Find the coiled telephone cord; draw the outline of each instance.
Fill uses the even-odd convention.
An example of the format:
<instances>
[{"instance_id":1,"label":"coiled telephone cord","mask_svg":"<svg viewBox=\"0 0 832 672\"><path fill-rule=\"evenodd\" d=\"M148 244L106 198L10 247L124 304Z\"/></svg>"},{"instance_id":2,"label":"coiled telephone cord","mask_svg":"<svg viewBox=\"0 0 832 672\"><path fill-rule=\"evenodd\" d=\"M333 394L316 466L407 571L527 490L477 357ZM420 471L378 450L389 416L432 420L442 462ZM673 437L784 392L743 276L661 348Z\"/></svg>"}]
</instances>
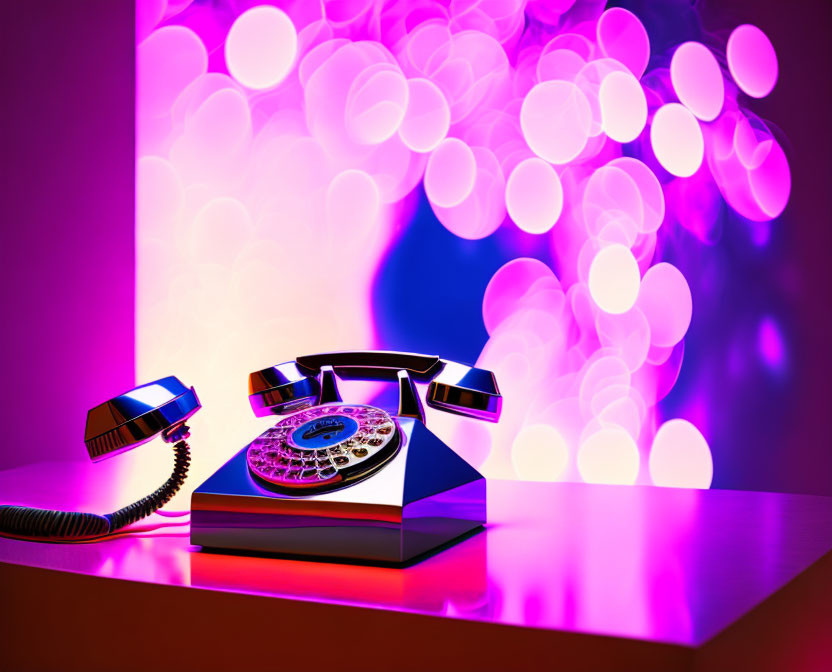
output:
<instances>
[{"instance_id":1,"label":"coiled telephone cord","mask_svg":"<svg viewBox=\"0 0 832 672\"><path fill-rule=\"evenodd\" d=\"M167 503L179 490L186 479L190 462L190 448L187 440L183 439L174 444L174 468L171 477L153 493L112 513L104 515L80 512L73 512L9 505L0 507L0 535L20 538L49 541L72 541L87 540L108 535L149 515Z\"/></svg>"}]
</instances>

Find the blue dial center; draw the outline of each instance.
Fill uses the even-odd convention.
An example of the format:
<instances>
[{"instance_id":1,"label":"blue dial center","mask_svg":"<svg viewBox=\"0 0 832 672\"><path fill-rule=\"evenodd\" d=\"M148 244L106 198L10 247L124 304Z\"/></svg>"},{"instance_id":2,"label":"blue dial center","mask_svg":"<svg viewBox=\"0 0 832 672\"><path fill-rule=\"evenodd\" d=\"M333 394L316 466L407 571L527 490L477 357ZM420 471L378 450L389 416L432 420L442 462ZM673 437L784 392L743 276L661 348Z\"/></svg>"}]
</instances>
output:
<instances>
[{"instance_id":1,"label":"blue dial center","mask_svg":"<svg viewBox=\"0 0 832 672\"><path fill-rule=\"evenodd\" d=\"M352 437L358 431L358 423L352 418L345 415L329 415L310 420L293 431L291 435L291 440L298 448L316 449L325 448L335 445Z\"/></svg>"}]
</instances>

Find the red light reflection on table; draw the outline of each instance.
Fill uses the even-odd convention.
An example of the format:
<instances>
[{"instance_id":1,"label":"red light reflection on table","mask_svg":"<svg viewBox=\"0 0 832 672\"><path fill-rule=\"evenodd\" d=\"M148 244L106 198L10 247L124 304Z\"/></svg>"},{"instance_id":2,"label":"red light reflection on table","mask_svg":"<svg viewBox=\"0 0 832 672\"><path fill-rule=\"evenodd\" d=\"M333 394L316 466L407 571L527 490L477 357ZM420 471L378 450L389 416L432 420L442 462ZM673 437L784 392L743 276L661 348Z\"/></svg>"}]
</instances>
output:
<instances>
[{"instance_id":1,"label":"red light reflection on table","mask_svg":"<svg viewBox=\"0 0 832 672\"><path fill-rule=\"evenodd\" d=\"M832 498L753 492L490 481L488 529L406 569L210 553L189 546L184 525L155 531L160 537L129 537L78 545L37 543L0 539L0 561L93 575L169 585L191 586L303 600L360 606L506 624L696 645L716 634L832 549ZM0 473L0 491L4 502L68 508L85 503L90 510L107 511L116 502L73 499L61 484L74 474L72 463L52 463Z\"/></svg>"}]
</instances>

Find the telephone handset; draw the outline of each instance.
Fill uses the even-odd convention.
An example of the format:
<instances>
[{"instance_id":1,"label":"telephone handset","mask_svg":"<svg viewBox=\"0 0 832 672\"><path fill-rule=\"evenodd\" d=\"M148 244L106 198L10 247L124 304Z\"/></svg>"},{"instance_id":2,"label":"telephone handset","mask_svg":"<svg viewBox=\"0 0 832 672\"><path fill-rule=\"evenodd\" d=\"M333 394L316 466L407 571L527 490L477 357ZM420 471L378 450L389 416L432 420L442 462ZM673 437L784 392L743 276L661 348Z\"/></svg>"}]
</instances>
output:
<instances>
[{"instance_id":1,"label":"telephone handset","mask_svg":"<svg viewBox=\"0 0 832 672\"><path fill-rule=\"evenodd\" d=\"M305 495L338 489L369 477L380 469L397 454L402 440L398 418L412 418L425 422L423 409L414 382L429 382L426 399L428 406L448 412L495 422L499 419L502 398L492 372L426 355L385 351L352 351L300 356L296 360L251 373L249 379L249 400L256 415L287 415L252 442L247 449L247 464L252 476L267 487L286 494ZM367 405L343 403L337 387L336 375L345 379L399 381L399 401L397 414Z\"/></svg>"},{"instance_id":2,"label":"telephone handset","mask_svg":"<svg viewBox=\"0 0 832 672\"><path fill-rule=\"evenodd\" d=\"M189 436L189 429L185 423L201 406L195 390L184 385L175 377L171 376L137 387L93 408L88 412L84 441L90 458L95 462L132 449L160 435L166 443L174 443L174 468L171 477L153 493L115 512L104 515L9 505L0 507L0 535L33 540L56 541L77 541L103 537L149 515L168 502L180 488L186 478L190 461L190 448L186 440Z\"/></svg>"}]
</instances>

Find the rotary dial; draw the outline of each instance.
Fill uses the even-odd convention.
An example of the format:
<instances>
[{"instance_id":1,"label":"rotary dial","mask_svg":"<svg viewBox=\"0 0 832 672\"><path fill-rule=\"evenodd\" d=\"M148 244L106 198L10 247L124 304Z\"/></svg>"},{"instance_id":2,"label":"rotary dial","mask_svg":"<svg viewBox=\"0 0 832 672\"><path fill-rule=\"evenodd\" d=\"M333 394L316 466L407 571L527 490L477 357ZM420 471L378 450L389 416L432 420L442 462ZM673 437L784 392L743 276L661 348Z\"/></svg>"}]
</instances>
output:
<instances>
[{"instance_id":1,"label":"rotary dial","mask_svg":"<svg viewBox=\"0 0 832 672\"><path fill-rule=\"evenodd\" d=\"M251 443L247 453L248 466L253 475L278 490L285 489L296 494L306 494L310 491L331 490L364 478L383 466L397 451L399 446L399 432L394 419L384 410L370 406L335 403L312 407L285 417Z\"/></svg>"}]
</instances>

